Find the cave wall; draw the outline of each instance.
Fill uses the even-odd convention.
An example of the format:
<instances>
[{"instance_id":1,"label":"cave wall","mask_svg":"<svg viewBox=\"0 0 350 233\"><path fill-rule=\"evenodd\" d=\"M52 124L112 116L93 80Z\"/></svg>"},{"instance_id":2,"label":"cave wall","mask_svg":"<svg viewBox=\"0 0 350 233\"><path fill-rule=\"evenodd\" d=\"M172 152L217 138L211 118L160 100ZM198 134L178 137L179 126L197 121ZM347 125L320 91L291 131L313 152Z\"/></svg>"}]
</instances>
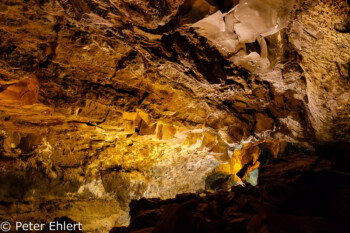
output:
<instances>
[{"instance_id":1,"label":"cave wall","mask_svg":"<svg viewBox=\"0 0 350 233\"><path fill-rule=\"evenodd\" d=\"M299 143L307 149L324 142L349 142L349 81L348 64L350 57L348 35L334 31L333 23L344 19L348 8L345 1L298 1L291 13L291 23L280 33L282 39L267 38L269 43L283 44L282 57L267 71L259 72L234 64L227 53L209 36L192 24L220 10L225 13L238 2L203 1L59 0L6 0L0 2L0 79L0 110L1 218L11 222L16 219L44 221L67 215L74 220L83 222L86 230L105 229L128 224L128 204L130 200L145 197L171 198L180 193L193 192L204 189L206 177L216 171L223 171L234 174L247 163L242 162L246 150L261 150L263 142L277 156L281 144L288 142ZM259 52L258 46L251 44L247 48Z\"/></svg>"}]
</instances>

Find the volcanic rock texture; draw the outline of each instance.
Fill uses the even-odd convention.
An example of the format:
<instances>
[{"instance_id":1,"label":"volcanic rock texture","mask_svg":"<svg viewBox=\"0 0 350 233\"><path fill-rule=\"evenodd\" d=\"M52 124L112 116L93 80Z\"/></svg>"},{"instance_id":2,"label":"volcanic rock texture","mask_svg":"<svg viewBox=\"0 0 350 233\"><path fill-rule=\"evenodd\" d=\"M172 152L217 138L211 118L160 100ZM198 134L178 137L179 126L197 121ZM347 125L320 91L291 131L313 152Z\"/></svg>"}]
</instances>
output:
<instances>
[{"instance_id":1,"label":"volcanic rock texture","mask_svg":"<svg viewBox=\"0 0 350 233\"><path fill-rule=\"evenodd\" d=\"M346 197L350 193L349 185L345 186L347 177L330 171L330 163L317 156L306 156L301 154L277 159L267 165L262 166L261 172L262 174L259 178L259 187L255 188L250 186L242 187L238 186L229 191L222 191L214 193L188 194L180 194L173 199L168 200L150 199L141 199L137 201L132 201L130 205L131 222L129 228L113 228L110 233L143 232L172 233L179 232L188 233L192 232L199 233L250 232L272 233L287 232L307 232L311 233L346 232L349 227L348 219L350 215L348 208L350 202Z\"/></svg>"},{"instance_id":2,"label":"volcanic rock texture","mask_svg":"<svg viewBox=\"0 0 350 233\"><path fill-rule=\"evenodd\" d=\"M236 181L244 181L249 172L257 168L262 161L259 157L267 151L274 158L293 152L307 151L320 144L334 142L349 143L349 82L350 34L341 34L333 30L334 23L345 20L348 8L346 1L297 1L291 12L288 26L253 43L241 43L233 31L227 31L231 23L221 17L235 6L239 1L173 0L1 0L0 7L0 220L13 221L49 222L56 217L66 216L83 224L83 231L105 232L116 226L124 226L129 224L129 203L131 199L148 198L171 198L180 193L192 193L205 189L207 176L218 173L232 175ZM200 20L210 20L213 14L226 29L216 37L208 34Z\"/></svg>"}]
</instances>

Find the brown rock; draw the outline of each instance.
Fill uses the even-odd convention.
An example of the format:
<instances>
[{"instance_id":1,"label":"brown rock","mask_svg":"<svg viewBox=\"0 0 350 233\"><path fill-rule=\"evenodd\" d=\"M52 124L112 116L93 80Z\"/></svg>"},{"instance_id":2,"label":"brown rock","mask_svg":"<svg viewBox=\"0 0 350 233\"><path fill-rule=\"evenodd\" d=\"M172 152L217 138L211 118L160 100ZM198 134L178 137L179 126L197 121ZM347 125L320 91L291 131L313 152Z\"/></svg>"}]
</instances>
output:
<instances>
[{"instance_id":1,"label":"brown rock","mask_svg":"<svg viewBox=\"0 0 350 233\"><path fill-rule=\"evenodd\" d=\"M266 114L259 113L255 115L255 121L256 119L255 127L255 131L259 133L268 130L272 130L274 124L274 120L271 118Z\"/></svg>"},{"instance_id":2,"label":"brown rock","mask_svg":"<svg viewBox=\"0 0 350 233\"><path fill-rule=\"evenodd\" d=\"M39 83L35 75L30 75L29 77L25 78L14 84L10 85L4 90L0 93L0 100L2 100L2 104L5 105L18 105L16 106L30 105L38 102L39 87Z\"/></svg>"}]
</instances>

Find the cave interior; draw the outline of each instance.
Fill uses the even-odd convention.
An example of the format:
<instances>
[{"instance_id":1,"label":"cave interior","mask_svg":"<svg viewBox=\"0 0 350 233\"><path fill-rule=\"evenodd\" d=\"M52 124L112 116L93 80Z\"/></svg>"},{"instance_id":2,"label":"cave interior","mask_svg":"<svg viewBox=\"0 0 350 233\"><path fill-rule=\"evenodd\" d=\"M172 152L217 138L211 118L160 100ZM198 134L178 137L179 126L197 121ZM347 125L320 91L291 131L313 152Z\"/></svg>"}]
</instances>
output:
<instances>
[{"instance_id":1,"label":"cave interior","mask_svg":"<svg viewBox=\"0 0 350 233\"><path fill-rule=\"evenodd\" d=\"M0 0L0 232L177 233L350 233L350 0L327 0Z\"/></svg>"}]
</instances>

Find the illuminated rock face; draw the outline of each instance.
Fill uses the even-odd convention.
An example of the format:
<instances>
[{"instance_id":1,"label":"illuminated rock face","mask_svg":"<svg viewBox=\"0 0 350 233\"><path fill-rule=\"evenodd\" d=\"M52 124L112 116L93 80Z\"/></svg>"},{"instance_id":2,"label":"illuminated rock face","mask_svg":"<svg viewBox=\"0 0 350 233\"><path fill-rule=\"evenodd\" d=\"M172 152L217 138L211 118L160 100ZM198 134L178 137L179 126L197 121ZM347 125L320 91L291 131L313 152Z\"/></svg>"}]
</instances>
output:
<instances>
[{"instance_id":1,"label":"illuminated rock face","mask_svg":"<svg viewBox=\"0 0 350 233\"><path fill-rule=\"evenodd\" d=\"M348 141L348 76L347 63L350 57L346 49L349 45L346 35L336 34L330 25L346 12L340 0L333 4L321 2L316 8L310 8L311 1L297 2L287 28L265 38L267 45L265 54L271 68L263 73L246 66L254 55L263 56L257 43L240 43L231 28L229 11L237 1L139 1L44 0L36 1L13 0L0 2L0 35L0 203L0 218L12 222L18 219L47 222L56 217L66 216L83 224L83 229L107 231L115 226L128 225L128 204L131 199L148 198L171 198L178 194L204 190L209 177L228 177L233 183L242 181L268 158L281 156L292 141L306 146L323 141ZM236 54L239 58L237 63L230 58ZM223 33L207 33L214 29Z\"/></svg>"},{"instance_id":2,"label":"illuminated rock face","mask_svg":"<svg viewBox=\"0 0 350 233\"><path fill-rule=\"evenodd\" d=\"M289 16L295 2L296 1L276 0L264 0L260 1L252 0L242 0L234 11L234 16L239 22L234 25L234 29L238 36L241 42L247 43L251 43L255 42L256 38L261 35L273 34L285 27L288 26Z\"/></svg>"},{"instance_id":3,"label":"illuminated rock face","mask_svg":"<svg viewBox=\"0 0 350 233\"><path fill-rule=\"evenodd\" d=\"M113 228L110 232L116 233L139 232L190 232L207 233L214 232L218 233L241 232L281 232L285 231L294 232L346 232L349 226L347 219L349 215L347 208L344 204L350 202L344 199L343 192L348 193L350 186L342 185L341 181L332 179L333 175L330 171L330 163L317 156L307 156L300 154L275 160L270 164L262 166L262 176L258 178L261 185L254 188L249 185L245 187L235 187L228 191L222 191L213 193L205 192L198 194L181 194L170 200L150 199L133 200L130 205L131 221L129 228ZM325 183L333 183L327 187Z\"/></svg>"},{"instance_id":4,"label":"illuminated rock face","mask_svg":"<svg viewBox=\"0 0 350 233\"><path fill-rule=\"evenodd\" d=\"M0 93L0 98L3 104L6 105L15 105L20 106L27 105L31 105L38 102L39 84L39 83L37 79L34 75L31 77L25 78L14 84L8 84L8 87Z\"/></svg>"}]
</instances>

